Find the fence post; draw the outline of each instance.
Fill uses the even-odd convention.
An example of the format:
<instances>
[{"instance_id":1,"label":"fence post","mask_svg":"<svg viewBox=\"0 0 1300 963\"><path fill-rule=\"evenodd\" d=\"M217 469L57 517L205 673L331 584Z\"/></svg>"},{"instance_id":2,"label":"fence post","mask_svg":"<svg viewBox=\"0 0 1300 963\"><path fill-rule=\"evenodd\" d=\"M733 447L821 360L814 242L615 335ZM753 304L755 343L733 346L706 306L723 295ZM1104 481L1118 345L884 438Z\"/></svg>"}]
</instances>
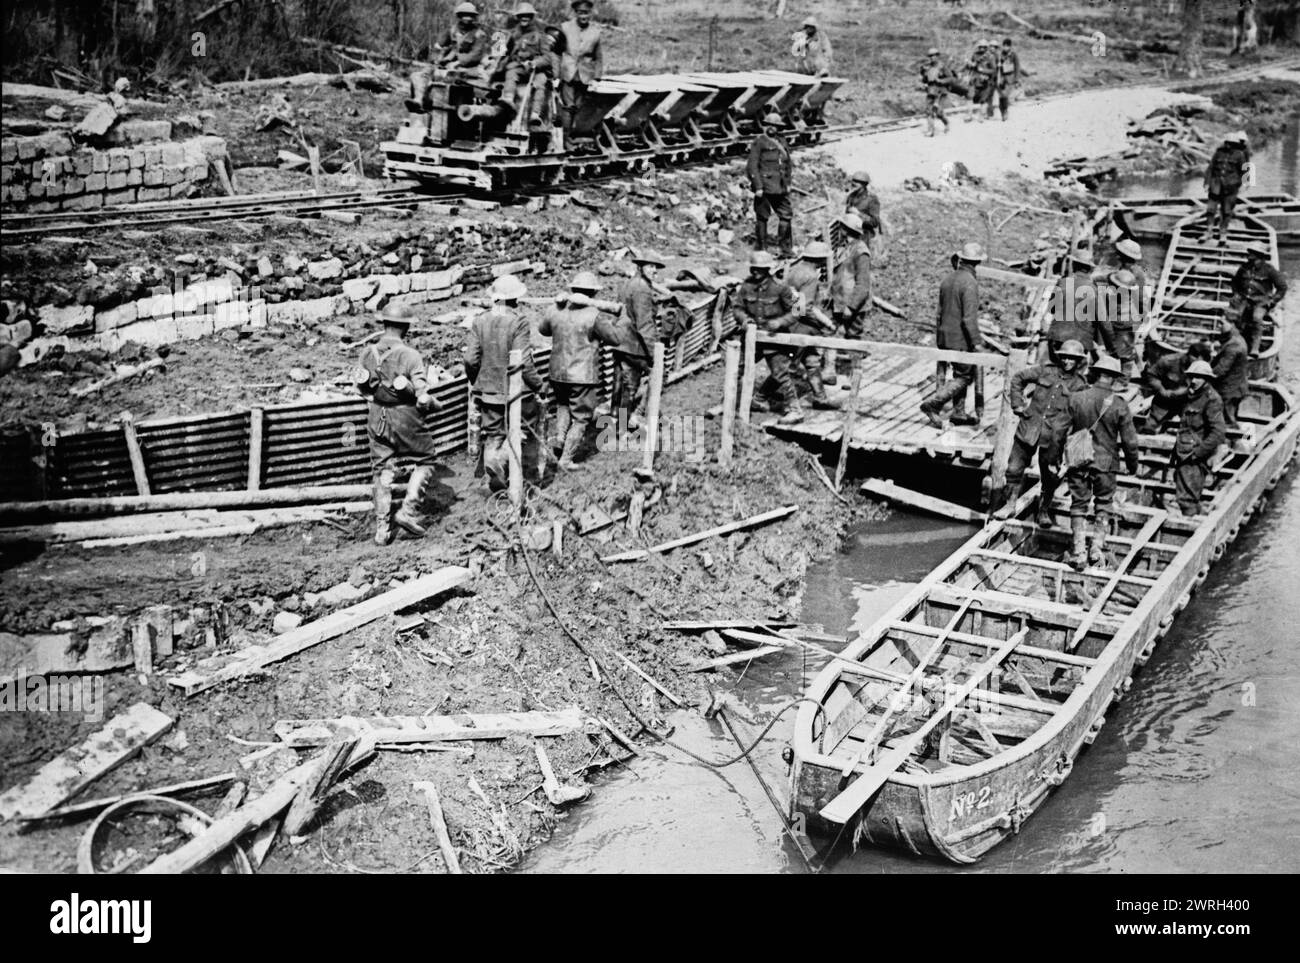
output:
<instances>
[{"instance_id":1,"label":"fence post","mask_svg":"<svg viewBox=\"0 0 1300 963\"><path fill-rule=\"evenodd\" d=\"M757 325L751 323L746 326L744 336L744 362L739 401L739 419L746 424L750 424L755 374Z\"/></svg>"},{"instance_id":2,"label":"fence post","mask_svg":"<svg viewBox=\"0 0 1300 963\"><path fill-rule=\"evenodd\" d=\"M122 418L123 432L133 474L137 495L147 496L152 494L147 472L133 419L130 413L123 413Z\"/></svg>"},{"instance_id":3,"label":"fence post","mask_svg":"<svg viewBox=\"0 0 1300 963\"><path fill-rule=\"evenodd\" d=\"M736 415L739 369L740 363L740 346L733 341L727 343L724 348L724 365L723 406L721 416L721 437L718 458L719 465L724 468L728 468L732 465L734 442L734 426Z\"/></svg>"},{"instance_id":4,"label":"fence post","mask_svg":"<svg viewBox=\"0 0 1300 963\"><path fill-rule=\"evenodd\" d=\"M508 357L507 409L508 483L509 499L517 511L523 506L523 494L524 472L522 460L522 403L523 381L522 373L523 355L521 350L511 350Z\"/></svg>"},{"instance_id":5,"label":"fence post","mask_svg":"<svg viewBox=\"0 0 1300 963\"><path fill-rule=\"evenodd\" d=\"M654 462L659 440L660 409L664 376L664 347L662 342L656 342L653 349L653 362L648 389L645 444L642 467L645 474L653 474Z\"/></svg>"},{"instance_id":6,"label":"fence post","mask_svg":"<svg viewBox=\"0 0 1300 963\"><path fill-rule=\"evenodd\" d=\"M246 489L251 492L260 490L262 469L263 449L264 414L262 407L256 407L250 410L250 425L248 467Z\"/></svg>"},{"instance_id":7,"label":"fence post","mask_svg":"<svg viewBox=\"0 0 1300 963\"><path fill-rule=\"evenodd\" d=\"M850 391L846 403L840 452L834 481L836 492L840 490L847 465L850 444L854 428L858 404L858 398L861 386L863 368L861 354L855 354L853 362Z\"/></svg>"}]
</instances>

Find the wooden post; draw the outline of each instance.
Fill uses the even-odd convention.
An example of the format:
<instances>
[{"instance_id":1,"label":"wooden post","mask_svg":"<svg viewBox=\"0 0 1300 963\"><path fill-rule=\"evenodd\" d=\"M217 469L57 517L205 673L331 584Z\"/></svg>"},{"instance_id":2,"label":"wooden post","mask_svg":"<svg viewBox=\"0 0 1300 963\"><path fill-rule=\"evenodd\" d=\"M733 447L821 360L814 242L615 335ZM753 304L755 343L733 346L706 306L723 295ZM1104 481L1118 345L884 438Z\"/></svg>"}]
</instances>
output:
<instances>
[{"instance_id":1,"label":"wooden post","mask_svg":"<svg viewBox=\"0 0 1300 963\"><path fill-rule=\"evenodd\" d=\"M755 375L757 327L751 323L746 326L744 336L743 376L740 387L739 406L739 418L744 424L749 424L751 420L751 409L753 396Z\"/></svg>"},{"instance_id":2,"label":"wooden post","mask_svg":"<svg viewBox=\"0 0 1300 963\"><path fill-rule=\"evenodd\" d=\"M307 148L313 182L313 191L318 195L322 193L321 176L320 149L314 145Z\"/></svg>"},{"instance_id":3,"label":"wooden post","mask_svg":"<svg viewBox=\"0 0 1300 963\"><path fill-rule=\"evenodd\" d=\"M860 355L855 355L853 362L850 391L846 403L840 452L834 481L836 492L840 490L846 469L851 439L855 424L862 378L862 359Z\"/></svg>"},{"instance_id":4,"label":"wooden post","mask_svg":"<svg viewBox=\"0 0 1300 963\"><path fill-rule=\"evenodd\" d=\"M1026 349L1012 348L1008 356L1004 370L1004 380L990 469L990 498L994 497L1005 488L1007 466L1014 439L1018 418L1012 409L1011 381L1013 376L1027 365L1028 353Z\"/></svg>"},{"instance_id":5,"label":"wooden post","mask_svg":"<svg viewBox=\"0 0 1300 963\"><path fill-rule=\"evenodd\" d=\"M524 475L522 460L522 401L523 385L522 370L523 356L521 350L511 350L508 357L507 406L507 442L509 463L508 470L508 487L510 501L517 511L522 508Z\"/></svg>"},{"instance_id":6,"label":"wooden post","mask_svg":"<svg viewBox=\"0 0 1300 963\"><path fill-rule=\"evenodd\" d=\"M129 413L123 413L122 418L123 432L133 474L137 495L148 496L152 494L147 472L133 419Z\"/></svg>"},{"instance_id":7,"label":"wooden post","mask_svg":"<svg viewBox=\"0 0 1300 963\"><path fill-rule=\"evenodd\" d=\"M974 392L974 402L975 414L978 421L982 422L985 409L985 370L982 366L975 369Z\"/></svg>"},{"instance_id":8,"label":"wooden post","mask_svg":"<svg viewBox=\"0 0 1300 963\"><path fill-rule=\"evenodd\" d=\"M660 411L664 374L664 347L662 342L656 342L653 349L653 362L648 390L645 444L642 467L647 474L653 473L655 455L659 441L659 431Z\"/></svg>"},{"instance_id":9,"label":"wooden post","mask_svg":"<svg viewBox=\"0 0 1300 963\"><path fill-rule=\"evenodd\" d=\"M721 437L718 458L719 465L724 468L730 468L733 458L734 436L740 360L740 346L733 341L725 345L724 358L723 406L721 416Z\"/></svg>"},{"instance_id":10,"label":"wooden post","mask_svg":"<svg viewBox=\"0 0 1300 963\"><path fill-rule=\"evenodd\" d=\"M674 372L678 372L682 369L685 359L685 333L677 338L674 348Z\"/></svg>"},{"instance_id":11,"label":"wooden post","mask_svg":"<svg viewBox=\"0 0 1300 963\"><path fill-rule=\"evenodd\" d=\"M264 410L260 407L255 407L250 412L250 426L247 482L246 491L260 491L262 469Z\"/></svg>"}]
</instances>

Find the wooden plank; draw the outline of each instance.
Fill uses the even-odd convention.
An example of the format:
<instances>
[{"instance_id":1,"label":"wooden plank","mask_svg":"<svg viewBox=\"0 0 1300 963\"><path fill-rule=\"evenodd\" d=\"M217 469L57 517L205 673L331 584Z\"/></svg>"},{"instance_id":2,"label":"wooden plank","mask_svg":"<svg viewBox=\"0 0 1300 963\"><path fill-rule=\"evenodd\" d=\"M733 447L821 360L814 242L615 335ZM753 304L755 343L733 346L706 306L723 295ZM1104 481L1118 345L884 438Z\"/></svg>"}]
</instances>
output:
<instances>
[{"instance_id":1,"label":"wooden plank","mask_svg":"<svg viewBox=\"0 0 1300 963\"><path fill-rule=\"evenodd\" d=\"M755 377L757 327L753 323L745 326L743 352L743 373L740 391L739 404L739 417L741 422L745 424L751 424L751 414Z\"/></svg>"},{"instance_id":2,"label":"wooden plank","mask_svg":"<svg viewBox=\"0 0 1300 963\"><path fill-rule=\"evenodd\" d=\"M729 620L680 621L672 621L663 623L662 628L666 630L686 632L702 632L708 630L728 629L791 628L798 624L791 621L770 620L766 621L747 619L731 619Z\"/></svg>"},{"instance_id":3,"label":"wooden plank","mask_svg":"<svg viewBox=\"0 0 1300 963\"><path fill-rule=\"evenodd\" d=\"M0 821L42 815L70 798L101 776L115 768L172 727L173 719L145 703L138 703L111 719L106 725L78 746L68 749L40 768L33 778L23 785L12 787L0 796Z\"/></svg>"},{"instance_id":4,"label":"wooden plank","mask_svg":"<svg viewBox=\"0 0 1300 963\"><path fill-rule=\"evenodd\" d=\"M587 724L580 708L573 706L560 710L486 714L465 714L434 716L384 716L360 718L344 717L334 719L278 720L273 727L276 736L290 747L301 748L327 745L341 733L372 734L376 743L382 745L399 745L468 740L493 740L514 736L551 737L583 732Z\"/></svg>"},{"instance_id":5,"label":"wooden plank","mask_svg":"<svg viewBox=\"0 0 1300 963\"><path fill-rule=\"evenodd\" d=\"M508 492L510 501L517 514L522 510L524 495L524 468L522 458L522 398L524 387L522 374L523 352L519 350L511 350L508 355L507 404L507 448L509 460L508 471Z\"/></svg>"},{"instance_id":6,"label":"wooden plank","mask_svg":"<svg viewBox=\"0 0 1300 963\"><path fill-rule=\"evenodd\" d=\"M411 606L463 584L471 578L470 570L455 566L448 566L414 581L285 633L266 646L249 646L250 651L238 654L226 664L207 672L201 671L207 660L198 667L168 680L169 684L180 689L189 697L227 681L243 678L279 661L387 615Z\"/></svg>"},{"instance_id":7,"label":"wooden plank","mask_svg":"<svg viewBox=\"0 0 1300 963\"><path fill-rule=\"evenodd\" d=\"M955 694L919 728L886 754L820 810L820 815L831 822L842 825L849 821L911 756L935 727L954 712L960 705L1027 636L1027 629L1022 629L999 645L992 655L973 669L967 680Z\"/></svg>"},{"instance_id":8,"label":"wooden plank","mask_svg":"<svg viewBox=\"0 0 1300 963\"><path fill-rule=\"evenodd\" d=\"M639 549L603 557L601 561L606 563L632 561L643 559L652 554L657 554L700 542L709 538L752 527L787 517L798 510L798 505L790 505L767 512L653 546L648 549Z\"/></svg>"},{"instance_id":9,"label":"wooden plank","mask_svg":"<svg viewBox=\"0 0 1300 963\"><path fill-rule=\"evenodd\" d=\"M247 479L246 487L248 491L257 491L261 488L262 471L264 410L257 406L250 411L250 424Z\"/></svg>"},{"instance_id":10,"label":"wooden plank","mask_svg":"<svg viewBox=\"0 0 1300 963\"><path fill-rule=\"evenodd\" d=\"M960 521L981 524L985 521L985 516L981 513L963 506L905 488L883 479L872 478L866 480L861 486L861 490L904 505Z\"/></svg>"},{"instance_id":11,"label":"wooden plank","mask_svg":"<svg viewBox=\"0 0 1300 963\"><path fill-rule=\"evenodd\" d=\"M1071 654L1051 649L1023 645L1016 651L1019 655L1087 669L1096 664L1096 659ZM916 622L895 621L888 624L891 629L913 633L924 636L933 637L940 635L944 630L940 628L922 625ZM991 650L998 644L998 640L982 636L954 631L947 634L952 641L963 644L979 646Z\"/></svg>"},{"instance_id":12,"label":"wooden plank","mask_svg":"<svg viewBox=\"0 0 1300 963\"><path fill-rule=\"evenodd\" d=\"M1072 652L1077 649L1101 614L1107 602L1121 583L1128 568L1138 556L1145 544L1153 538L1167 517L1167 513L1162 512L1149 518L1147 522L1135 538L1129 550L1116 568L1109 581L1095 599L1087 614L1076 629L1067 648Z\"/></svg>"},{"instance_id":13,"label":"wooden plank","mask_svg":"<svg viewBox=\"0 0 1300 963\"><path fill-rule=\"evenodd\" d=\"M137 495L147 497L152 494L148 475L134 420L127 412L122 417L122 430L129 457Z\"/></svg>"},{"instance_id":14,"label":"wooden plank","mask_svg":"<svg viewBox=\"0 0 1300 963\"><path fill-rule=\"evenodd\" d=\"M653 475L654 463L659 443L660 411L663 390L664 368L664 347L662 342L656 341L653 350L653 356L648 387L644 445L641 469L648 475Z\"/></svg>"},{"instance_id":15,"label":"wooden plank","mask_svg":"<svg viewBox=\"0 0 1300 963\"><path fill-rule=\"evenodd\" d=\"M725 469L732 467L734 446L734 429L736 414L741 349L733 340L724 345L725 357L723 388L723 398L720 426L720 442L718 456L719 466Z\"/></svg>"},{"instance_id":16,"label":"wooden plank","mask_svg":"<svg viewBox=\"0 0 1300 963\"><path fill-rule=\"evenodd\" d=\"M783 651L791 646L787 644L760 647L730 654L705 661L692 663L687 666L687 671L694 672L710 671L717 668L741 662L745 662L771 654Z\"/></svg>"},{"instance_id":17,"label":"wooden plank","mask_svg":"<svg viewBox=\"0 0 1300 963\"><path fill-rule=\"evenodd\" d=\"M834 490L839 493L847 467L848 455L857 416L863 373L861 357L855 355L852 364L852 373L849 394L844 410L841 444L834 480Z\"/></svg>"},{"instance_id":18,"label":"wooden plank","mask_svg":"<svg viewBox=\"0 0 1300 963\"><path fill-rule=\"evenodd\" d=\"M43 821L83 816L98 812L121 801L131 795L144 794L155 796L173 796L204 792L237 780L237 773L232 771L209 777L161 786L151 787L117 795L89 800L56 808L35 816L20 816L19 819L25 821Z\"/></svg>"},{"instance_id":19,"label":"wooden plank","mask_svg":"<svg viewBox=\"0 0 1300 963\"><path fill-rule=\"evenodd\" d=\"M891 342L883 342L809 335L763 332L756 335L756 344L779 345L789 347L813 347L859 353L889 353L931 361L945 361L963 364L1003 368L1007 359L1000 354L990 353L957 351Z\"/></svg>"}]
</instances>

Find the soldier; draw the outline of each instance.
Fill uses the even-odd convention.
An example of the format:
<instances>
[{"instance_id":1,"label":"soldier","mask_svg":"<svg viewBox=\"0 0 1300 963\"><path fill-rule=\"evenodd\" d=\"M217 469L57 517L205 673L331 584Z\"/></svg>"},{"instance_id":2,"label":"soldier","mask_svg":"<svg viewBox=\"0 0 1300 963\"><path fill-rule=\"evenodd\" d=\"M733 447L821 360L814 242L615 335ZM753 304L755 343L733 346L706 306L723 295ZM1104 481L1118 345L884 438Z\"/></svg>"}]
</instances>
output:
<instances>
[{"instance_id":1,"label":"soldier","mask_svg":"<svg viewBox=\"0 0 1300 963\"><path fill-rule=\"evenodd\" d=\"M1209 345L1204 342L1195 342L1184 352L1174 352L1163 356L1145 368L1142 381L1142 392L1152 398L1146 419L1153 430L1160 430L1173 418L1180 415L1188 396L1188 385L1186 373L1190 365L1196 361L1209 362L1211 354Z\"/></svg>"},{"instance_id":2,"label":"soldier","mask_svg":"<svg viewBox=\"0 0 1300 963\"><path fill-rule=\"evenodd\" d=\"M789 270L785 282L796 294L796 320L790 329L791 333L826 336L834 334L834 324L824 311L824 290L823 269L832 254L825 242L815 241L807 245L801 256ZM822 375L823 357L822 350L813 346L797 349L795 356L801 367L810 390L812 405L815 409L832 410L840 406L828 400Z\"/></svg>"},{"instance_id":3,"label":"soldier","mask_svg":"<svg viewBox=\"0 0 1300 963\"><path fill-rule=\"evenodd\" d=\"M866 318L871 305L871 253L863 238L864 224L858 214L848 213L836 219L849 239L843 259L835 270L832 292L835 318L845 338L862 339L865 334Z\"/></svg>"},{"instance_id":4,"label":"soldier","mask_svg":"<svg viewBox=\"0 0 1300 963\"><path fill-rule=\"evenodd\" d=\"M1006 500L1001 517L1008 513L1022 492L1024 475L1037 449L1040 474L1040 494L1036 521L1040 527L1049 528L1054 524L1052 501L1060 479L1060 467L1065 439L1070 429L1069 398L1088 387L1080 371L1087 355L1078 341L1069 341L1062 345L1055 359L1045 364L1025 367L1015 373L1010 384L1010 400L1012 409L1019 419L1006 470ZM1025 388L1035 386L1027 402Z\"/></svg>"},{"instance_id":5,"label":"soldier","mask_svg":"<svg viewBox=\"0 0 1300 963\"><path fill-rule=\"evenodd\" d=\"M1065 275L1058 279L1053 296L1052 317L1047 334L1049 353L1054 355L1066 341L1079 341L1089 356L1093 355L1096 341L1101 340L1105 346L1113 342L1109 315L1104 309L1104 297L1099 298L1099 281L1104 289L1104 273L1098 272L1095 276Z\"/></svg>"},{"instance_id":6,"label":"soldier","mask_svg":"<svg viewBox=\"0 0 1300 963\"><path fill-rule=\"evenodd\" d=\"M829 75L831 71L832 57L831 45L828 36L820 30L815 18L809 16L803 20L800 32L793 36L792 50L797 72L821 77Z\"/></svg>"},{"instance_id":7,"label":"soldier","mask_svg":"<svg viewBox=\"0 0 1300 963\"><path fill-rule=\"evenodd\" d=\"M1243 131L1238 131L1227 136L1224 142L1214 152L1207 168L1204 180L1208 196L1204 240L1209 240L1213 232L1216 218L1218 222L1219 246L1227 246L1226 232L1233 215L1250 156L1247 134Z\"/></svg>"},{"instance_id":8,"label":"soldier","mask_svg":"<svg viewBox=\"0 0 1300 963\"><path fill-rule=\"evenodd\" d=\"M796 295L790 287L773 277L774 258L768 252L758 251L752 255L749 266L749 277L740 285L733 303L733 315L742 326L753 323L763 332L774 333L788 330L795 321ZM793 424L803 420L804 414L791 378L790 367L793 350L778 346L763 346L762 355L770 370L770 376L760 390L760 394L776 396L784 411L779 424ZM766 406L761 402L757 405L761 410Z\"/></svg>"},{"instance_id":9,"label":"soldier","mask_svg":"<svg viewBox=\"0 0 1300 963\"><path fill-rule=\"evenodd\" d=\"M613 322L602 317L599 309L590 302L602 287L592 272L583 271L576 274L570 285L571 297L557 299L557 306L544 317L538 327L539 333L552 338L549 376L556 403L556 434L551 446L559 457L559 467L564 470L576 469L574 459L584 439L597 405L600 386L600 368L599 345L604 344L612 348L619 347L623 339Z\"/></svg>"},{"instance_id":10,"label":"soldier","mask_svg":"<svg viewBox=\"0 0 1300 963\"><path fill-rule=\"evenodd\" d=\"M1238 424L1238 409L1241 401L1249 392L1249 362L1246 342L1233 324L1224 318L1217 333L1219 348L1215 354L1211 365L1215 376L1217 389L1222 401L1226 427L1235 428Z\"/></svg>"},{"instance_id":11,"label":"soldier","mask_svg":"<svg viewBox=\"0 0 1300 963\"><path fill-rule=\"evenodd\" d=\"M997 68L997 60L990 50L987 40L979 40L974 52L966 67L969 80L972 103L977 107L984 105L986 109L986 118L991 118L994 81ZM974 114L968 114L966 118L967 122L973 119Z\"/></svg>"},{"instance_id":12,"label":"soldier","mask_svg":"<svg viewBox=\"0 0 1300 963\"><path fill-rule=\"evenodd\" d=\"M1258 357L1265 322L1272 308L1284 298L1288 289L1287 283L1281 274L1269 261L1272 252L1265 244L1253 243L1246 248L1247 259L1236 272L1231 281L1233 300L1229 308L1239 311L1239 327L1247 341L1250 357Z\"/></svg>"},{"instance_id":13,"label":"soldier","mask_svg":"<svg viewBox=\"0 0 1300 963\"><path fill-rule=\"evenodd\" d=\"M1110 272L1108 278L1111 297L1099 302L1098 308L1107 315L1099 326L1103 336L1109 335L1108 352L1121 363L1122 370L1120 388L1127 386L1136 368L1136 330L1141 324L1141 300L1143 293L1136 275L1127 269Z\"/></svg>"},{"instance_id":14,"label":"soldier","mask_svg":"<svg viewBox=\"0 0 1300 963\"><path fill-rule=\"evenodd\" d=\"M413 320L413 310L404 306L387 306L377 316L384 329L379 340L362 351L355 377L358 389L369 399L367 424L376 512L375 544L387 545L392 539L391 521L417 537L426 534L422 513L425 489L433 474L436 452L434 441L423 420L423 413L440 408L429 392L425 368L419 352L404 342ZM405 497L393 520L390 493L398 460L414 462Z\"/></svg>"},{"instance_id":15,"label":"soldier","mask_svg":"<svg viewBox=\"0 0 1300 963\"><path fill-rule=\"evenodd\" d=\"M523 106L521 97L528 100L530 130L539 131L546 128L549 114L550 84L558 71L553 40L542 23L538 22L535 8L529 2L518 4L514 12L515 23L508 37L504 83L502 99L518 112Z\"/></svg>"},{"instance_id":16,"label":"soldier","mask_svg":"<svg viewBox=\"0 0 1300 963\"><path fill-rule=\"evenodd\" d=\"M570 5L575 16L561 25L564 47L560 60L560 95L562 107L562 123L566 130L570 129L577 112L582 105L590 85L601 78L603 71L602 27L592 22L593 0L572 0Z\"/></svg>"},{"instance_id":17,"label":"soldier","mask_svg":"<svg viewBox=\"0 0 1300 963\"><path fill-rule=\"evenodd\" d=\"M611 411L631 430L638 429L643 400L640 390L642 381L652 362L654 344L660 339L655 296L655 281L658 273L666 264L653 250L634 250L629 254L637 272L624 286L621 295L623 311L620 321L620 344L613 349L614 381Z\"/></svg>"},{"instance_id":18,"label":"soldier","mask_svg":"<svg viewBox=\"0 0 1300 963\"><path fill-rule=\"evenodd\" d=\"M433 62L440 67L465 75L477 75L490 49L490 36L479 24L479 13L472 2L462 2L455 9L456 22L445 31L435 47Z\"/></svg>"},{"instance_id":19,"label":"soldier","mask_svg":"<svg viewBox=\"0 0 1300 963\"><path fill-rule=\"evenodd\" d=\"M1139 466L1138 440L1131 412L1125 400L1114 392L1115 380L1122 370L1118 360L1104 355L1091 368L1094 384L1071 396L1068 403L1069 431L1091 430L1094 457L1091 463L1070 467L1067 476L1071 496L1072 564L1078 571L1102 561L1106 539L1110 532L1110 521L1119 467L1119 449L1123 448L1128 474L1136 474ZM1089 532L1090 504L1093 524Z\"/></svg>"},{"instance_id":20,"label":"soldier","mask_svg":"<svg viewBox=\"0 0 1300 963\"><path fill-rule=\"evenodd\" d=\"M993 84L1002 121L1007 121L1010 106L1015 90L1020 84L1022 70L1017 52L1013 48L1012 38L1007 37L1002 40L1001 50L997 56L995 77ZM990 97L986 117L992 118L993 101Z\"/></svg>"},{"instance_id":21,"label":"soldier","mask_svg":"<svg viewBox=\"0 0 1300 963\"><path fill-rule=\"evenodd\" d=\"M521 456L525 477L536 477L538 458L538 432L540 408L536 393L542 388L542 380L534 365L529 322L519 309L519 302L526 292L524 284L515 275L504 275L493 282L490 291L493 308L474 317L463 353L465 368L481 418L481 451L490 489L497 492L508 486L507 413L509 356L512 350L521 352L523 360L522 374L525 392L521 400L521 419L524 429Z\"/></svg>"},{"instance_id":22,"label":"soldier","mask_svg":"<svg viewBox=\"0 0 1300 963\"><path fill-rule=\"evenodd\" d=\"M761 119L761 131L752 143L748 157L747 173L754 199L754 208L757 221L754 250L765 251L768 238L768 221L774 213L778 219L778 242L782 256L793 256L792 219L793 213L789 194L792 178L792 165L790 151L779 132L787 127L784 117L774 110L769 110Z\"/></svg>"},{"instance_id":23,"label":"soldier","mask_svg":"<svg viewBox=\"0 0 1300 963\"><path fill-rule=\"evenodd\" d=\"M974 352L978 349L981 339L978 320L979 288L976 273L976 266L986 258L979 243L970 242L956 254L957 264L941 283L939 294L935 344L941 349ZM932 426L942 430L945 422L938 415L949 401L953 402L952 425L974 425L979 419L966 413L966 392L975 379L975 365L953 364L952 379L922 404L920 409Z\"/></svg>"},{"instance_id":24,"label":"soldier","mask_svg":"<svg viewBox=\"0 0 1300 963\"><path fill-rule=\"evenodd\" d=\"M845 206L845 214L856 214L861 220L863 227L863 234L869 248L873 247L872 242L878 233L882 232L883 224L879 197L870 187L871 181L870 174L865 171L857 171L851 177L851 181L854 185L846 197Z\"/></svg>"},{"instance_id":25,"label":"soldier","mask_svg":"<svg viewBox=\"0 0 1300 963\"><path fill-rule=\"evenodd\" d=\"M942 58L941 51L935 46L928 50L927 59L921 66L921 81L926 93L926 136L935 136L935 120L941 121L945 134L951 127L945 113L949 88L957 79L952 69Z\"/></svg>"},{"instance_id":26,"label":"soldier","mask_svg":"<svg viewBox=\"0 0 1300 963\"><path fill-rule=\"evenodd\" d=\"M1222 399L1209 383L1213 376L1213 369L1205 362L1197 360L1187 368L1188 396L1183 409L1170 463L1174 471L1176 509L1179 514L1190 516L1200 514L1200 501L1211 459L1226 437Z\"/></svg>"}]
</instances>

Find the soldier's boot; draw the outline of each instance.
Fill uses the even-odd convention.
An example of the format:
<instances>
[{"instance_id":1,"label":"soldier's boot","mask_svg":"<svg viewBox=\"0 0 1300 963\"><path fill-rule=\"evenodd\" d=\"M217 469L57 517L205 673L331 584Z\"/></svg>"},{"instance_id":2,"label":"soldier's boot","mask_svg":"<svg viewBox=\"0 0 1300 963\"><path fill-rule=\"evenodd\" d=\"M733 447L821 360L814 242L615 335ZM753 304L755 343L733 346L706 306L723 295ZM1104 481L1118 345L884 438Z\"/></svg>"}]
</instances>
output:
<instances>
[{"instance_id":1,"label":"soldier's boot","mask_svg":"<svg viewBox=\"0 0 1300 963\"><path fill-rule=\"evenodd\" d=\"M789 425L798 423L804 420L806 415L802 405L796 397L787 401L784 412L778 420L778 425Z\"/></svg>"},{"instance_id":2,"label":"soldier's boot","mask_svg":"<svg viewBox=\"0 0 1300 963\"><path fill-rule=\"evenodd\" d=\"M563 447L558 464L560 469L567 471L577 469L577 465L573 460L581 445L585 434L585 424L573 423L568 429L564 439Z\"/></svg>"},{"instance_id":3,"label":"soldier's boot","mask_svg":"<svg viewBox=\"0 0 1300 963\"><path fill-rule=\"evenodd\" d=\"M822 410L835 410L839 408L838 404L832 401L827 396L821 370L810 370L805 374L811 390L812 408Z\"/></svg>"},{"instance_id":4,"label":"soldier's boot","mask_svg":"<svg viewBox=\"0 0 1300 963\"><path fill-rule=\"evenodd\" d=\"M837 362L838 352L834 349L826 349L823 354L823 359L821 373L822 380L824 385L834 386L838 384L838 379Z\"/></svg>"},{"instance_id":5,"label":"soldier's boot","mask_svg":"<svg viewBox=\"0 0 1300 963\"><path fill-rule=\"evenodd\" d=\"M1036 521L1039 528L1054 528L1055 520L1053 510L1053 499L1055 492L1056 484L1048 484L1044 481L1040 485L1040 494L1037 508Z\"/></svg>"},{"instance_id":6,"label":"soldier's boot","mask_svg":"<svg viewBox=\"0 0 1300 963\"><path fill-rule=\"evenodd\" d=\"M395 516L395 523L408 532L418 537L424 536L427 532L422 515L422 511L427 486L433 475L433 469L428 466L420 466L413 470L409 480L405 497Z\"/></svg>"},{"instance_id":7,"label":"soldier's boot","mask_svg":"<svg viewBox=\"0 0 1300 963\"><path fill-rule=\"evenodd\" d=\"M994 517L1000 519L1010 518L1013 513L1017 502L1024 489L1024 481L1023 476L1015 476L1008 474L1005 485L1000 495L1000 504L995 506Z\"/></svg>"},{"instance_id":8,"label":"soldier's boot","mask_svg":"<svg viewBox=\"0 0 1300 963\"><path fill-rule=\"evenodd\" d=\"M1096 566L1102 563L1104 559L1104 551L1109 521L1108 514L1099 511L1096 517L1093 530L1088 543L1087 558L1089 566Z\"/></svg>"},{"instance_id":9,"label":"soldier's boot","mask_svg":"<svg viewBox=\"0 0 1300 963\"><path fill-rule=\"evenodd\" d=\"M979 418L974 415L967 412L965 408L965 388L963 387L962 392L958 394L956 402L954 404L954 410L950 420L953 425L968 426L979 425Z\"/></svg>"},{"instance_id":10,"label":"soldier's boot","mask_svg":"<svg viewBox=\"0 0 1300 963\"><path fill-rule=\"evenodd\" d=\"M1087 543L1088 521L1086 517L1080 516L1072 516L1071 520L1072 532L1072 553L1070 559L1070 566L1079 572L1087 567L1087 556L1088 548Z\"/></svg>"},{"instance_id":11,"label":"soldier's boot","mask_svg":"<svg viewBox=\"0 0 1300 963\"><path fill-rule=\"evenodd\" d=\"M780 254L784 257L794 257L792 237L792 222L788 220L780 220L778 226L778 241Z\"/></svg>"},{"instance_id":12,"label":"soldier's boot","mask_svg":"<svg viewBox=\"0 0 1300 963\"><path fill-rule=\"evenodd\" d=\"M942 402L936 403L935 399L931 399L921 404L920 409L923 414L931 426L942 431L946 426L940 414L942 407Z\"/></svg>"},{"instance_id":13,"label":"soldier's boot","mask_svg":"<svg viewBox=\"0 0 1300 963\"><path fill-rule=\"evenodd\" d=\"M392 514L392 501L391 488L394 478L394 472L390 470L383 470L374 474L373 481L373 495L375 504L376 522L374 541L377 545L386 545L390 543L393 536L391 520Z\"/></svg>"},{"instance_id":14,"label":"soldier's boot","mask_svg":"<svg viewBox=\"0 0 1300 963\"><path fill-rule=\"evenodd\" d=\"M765 250L768 242L768 227L765 220L760 220L756 225L755 231L754 252L760 252Z\"/></svg>"},{"instance_id":15,"label":"soldier's boot","mask_svg":"<svg viewBox=\"0 0 1300 963\"><path fill-rule=\"evenodd\" d=\"M489 490L493 492L505 490L508 486L508 456L504 439L496 438L484 442L484 467L488 482Z\"/></svg>"},{"instance_id":16,"label":"soldier's boot","mask_svg":"<svg viewBox=\"0 0 1300 963\"><path fill-rule=\"evenodd\" d=\"M566 406L558 405L554 425L555 434L548 440L555 457L559 456L565 444L572 419L571 413Z\"/></svg>"},{"instance_id":17,"label":"soldier's boot","mask_svg":"<svg viewBox=\"0 0 1300 963\"><path fill-rule=\"evenodd\" d=\"M935 136L935 131L934 116L927 114L925 122L925 136L930 137Z\"/></svg>"}]
</instances>

